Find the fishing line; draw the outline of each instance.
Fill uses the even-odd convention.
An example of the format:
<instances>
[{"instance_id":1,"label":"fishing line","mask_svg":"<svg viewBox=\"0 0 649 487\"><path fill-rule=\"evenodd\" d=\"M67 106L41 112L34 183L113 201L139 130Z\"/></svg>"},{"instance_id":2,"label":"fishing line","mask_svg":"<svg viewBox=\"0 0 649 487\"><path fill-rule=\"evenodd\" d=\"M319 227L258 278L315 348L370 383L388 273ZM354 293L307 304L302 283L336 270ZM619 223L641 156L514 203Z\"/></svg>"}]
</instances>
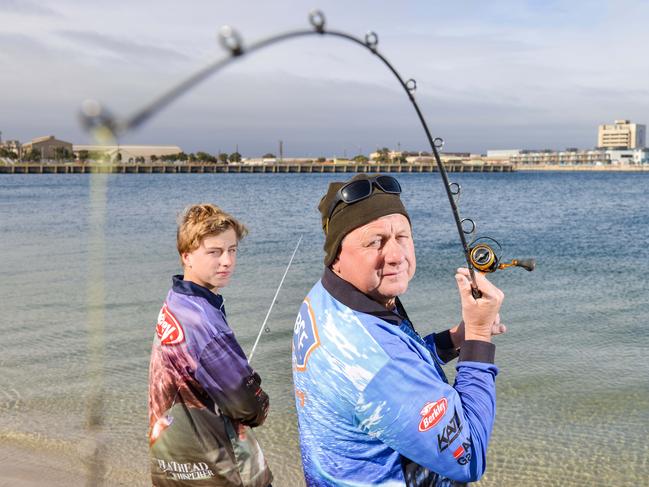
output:
<instances>
[{"instance_id":1,"label":"fishing line","mask_svg":"<svg viewBox=\"0 0 649 487\"><path fill-rule=\"evenodd\" d=\"M301 234L297 243L286 268L272 300L269 308L264 319L254 344L248 357L248 362L251 363L253 356L262 334L265 331L270 333L270 328L266 326L266 324L270 315L284 281L292 263L303 237Z\"/></svg>"}]
</instances>

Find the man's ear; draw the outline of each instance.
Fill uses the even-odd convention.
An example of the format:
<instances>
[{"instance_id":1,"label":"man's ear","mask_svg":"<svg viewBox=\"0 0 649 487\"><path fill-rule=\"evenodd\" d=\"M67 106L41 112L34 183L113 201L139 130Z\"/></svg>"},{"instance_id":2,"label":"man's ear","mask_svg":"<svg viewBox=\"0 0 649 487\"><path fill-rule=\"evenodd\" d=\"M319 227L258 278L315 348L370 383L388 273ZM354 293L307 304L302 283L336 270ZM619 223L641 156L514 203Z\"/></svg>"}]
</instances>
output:
<instances>
[{"instance_id":1,"label":"man's ear","mask_svg":"<svg viewBox=\"0 0 649 487\"><path fill-rule=\"evenodd\" d=\"M330 267L336 274L340 275L340 257L342 250L344 239L343 240L338 247L335 259L334 260Z\"/></svg>"},{"instance_id":2,"label":"man's ear","mask_svg":"<svg viewBox=\"0 0 649 487\"><path fill-rule=\"evenodd\" d=\"M189 268L193 267L191 265L190 254L189 252L185 252L181 254L181 259L184 267Z\"/></svg>"}]
</instances>

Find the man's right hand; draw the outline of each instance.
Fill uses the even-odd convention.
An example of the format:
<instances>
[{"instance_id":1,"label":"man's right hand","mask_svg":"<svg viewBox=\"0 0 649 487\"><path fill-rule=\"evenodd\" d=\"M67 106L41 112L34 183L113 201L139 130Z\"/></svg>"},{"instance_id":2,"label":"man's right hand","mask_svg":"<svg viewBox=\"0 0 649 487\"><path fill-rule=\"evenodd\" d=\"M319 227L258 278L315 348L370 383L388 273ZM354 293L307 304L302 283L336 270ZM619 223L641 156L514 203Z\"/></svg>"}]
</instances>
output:
<instances>
[{"instance_id":1,"label":"man's right hand","mask_svg":"<svg viewBox=\"0 0 649 487\"><path fill-rule=\"evenodd\" d=\"M459 268L455 276L461 298L462 316L465 326L465 340L478 340L490 342L492 334L492 326L497 319L502 302L504 298L504 293L494 285L488 281L484 275L476 272L476 279L478 287L482 294L481 298L475 299L472 294L471 284L469 270L466 268Z\"/></svg>"}]
</instances>

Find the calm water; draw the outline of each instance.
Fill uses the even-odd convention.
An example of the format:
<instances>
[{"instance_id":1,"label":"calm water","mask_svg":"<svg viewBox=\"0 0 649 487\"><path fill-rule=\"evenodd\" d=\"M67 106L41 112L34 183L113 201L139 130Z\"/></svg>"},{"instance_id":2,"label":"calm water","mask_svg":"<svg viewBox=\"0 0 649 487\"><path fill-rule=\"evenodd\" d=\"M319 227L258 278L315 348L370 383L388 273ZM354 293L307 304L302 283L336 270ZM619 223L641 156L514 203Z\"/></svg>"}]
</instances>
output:
<instances>
[{"instance_id":1,"label":"calm water","mask_svg":"<svg viewBox=\"0 0 649 487\"><path fill-rule=\"evenodd\" d=\"M4 317L0 325L0 442L56 453L75 466L84 450L86 402L93 382L89 378L88 289L92 255L103 254L103 275L105 330L101 360L104 395L102 411L109 480L116 485L147 485L147 369L155 318L173 275L179 271L175 246L175 217L189 203L208 201L222 206L245 222L252 231L243 243L236 276L224 291L230 322L245 350L249 351L292 251L301 233L305 237L280 295L253 363L270 395L272 412L260 435L279 487L302 485L291 382L290 341L294 316L304 295L322 273L322 238L316 206L328 183L345 175L187 175L40 176L0 176L0 293ZM498 339L498 413L483 486L558 485L649 485L649 335L647 279L649 272L649 174L588 174L519 173L450 175L462 185L461 212L477 220L479 233L500 239L508 257L536 256L538 269L531 274L517 268L492 276L507 295L501 314L510 331ZM459 310L453 274L463 260L443 187L437 174L399 175L414 226L418 270L404 301L420 332L440 330L457 322ZM103 249L92 240L89 218L94 204L105 217ZM97 195L104 182L107 188L106 205Z\"/></svg>"}]
</instances>

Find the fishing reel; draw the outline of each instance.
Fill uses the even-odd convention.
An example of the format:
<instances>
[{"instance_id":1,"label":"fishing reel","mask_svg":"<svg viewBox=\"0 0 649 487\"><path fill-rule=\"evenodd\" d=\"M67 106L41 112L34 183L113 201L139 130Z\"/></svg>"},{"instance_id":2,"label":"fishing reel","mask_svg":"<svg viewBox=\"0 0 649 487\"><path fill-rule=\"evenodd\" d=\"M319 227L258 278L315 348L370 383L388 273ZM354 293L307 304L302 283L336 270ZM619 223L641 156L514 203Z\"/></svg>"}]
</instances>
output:
<instances>
[{"instance_id":1,"label":"fishing reel","mask_svg":"<svg viewBox=\"0 0 649 487\"><path fill-rule=\"evenodd\" d=\"M502 262L503 249L499 242L490 237L474 237L476 230L476 224L471 218L465 218L460 221L460 229L462 233L473 239L465 247L466 258L473 268L484 273L491 273L495 271L512 267L520 267L530 272L535 269L535 259L531 258L521 259L513 259L508 262ZM454 198L455 210L457 210L461 188L458 183L449 183L449 189Z\"/></svg>"},{"instance_id":2,"label":"fishing reel","mask_svg":"<svg viewBox=\"0 0 649 487\"><path fill-rule=\"evenodd\" d=\"M474 268L483 273L491 273L495 271L512 267L520 267L530 272L535 269L535 259L513 259L509 262L502 262L502 246L494 239L490 237L478 237L469 244L469 259Z\"/></svg>"}]
</instances>

